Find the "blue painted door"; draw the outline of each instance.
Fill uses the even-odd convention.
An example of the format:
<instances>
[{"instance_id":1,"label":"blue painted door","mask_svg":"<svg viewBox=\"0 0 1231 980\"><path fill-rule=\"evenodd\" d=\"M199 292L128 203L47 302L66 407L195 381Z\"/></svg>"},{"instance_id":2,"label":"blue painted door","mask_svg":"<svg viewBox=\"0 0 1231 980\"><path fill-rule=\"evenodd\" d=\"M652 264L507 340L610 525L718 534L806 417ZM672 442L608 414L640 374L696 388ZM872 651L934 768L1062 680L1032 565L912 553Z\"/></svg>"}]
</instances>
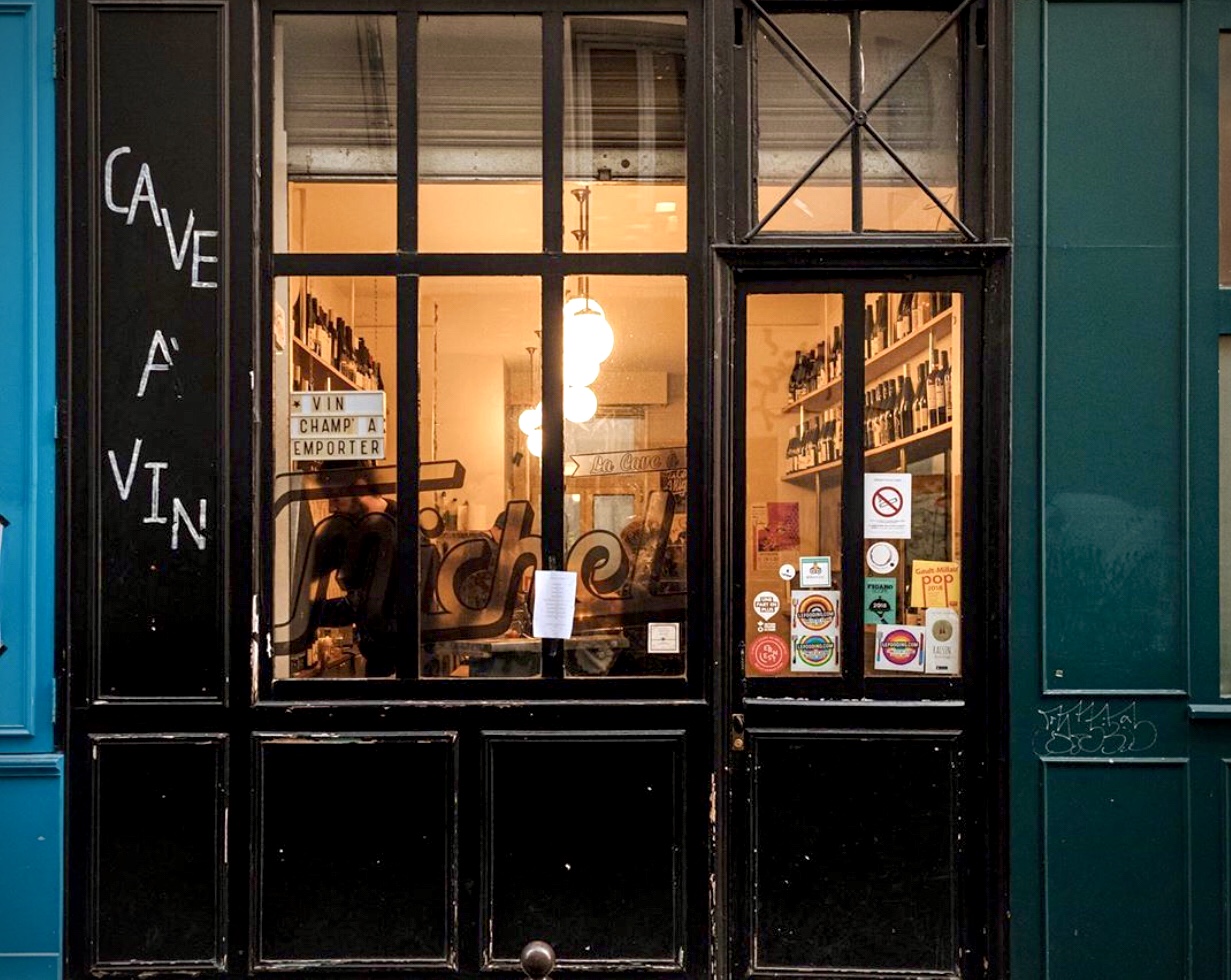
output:
<instances>
[{"instance_id":1,"label":"blue painted door","mask_svg":"<svg viewBox=\"0 0 1231 980\"><path fill-rule=\"evenodd\" d=\"M0 627L0 975L9 980L59 976L63 802L61 757L53 744L53 677L56 474L55 436L56 376L55 263L55 130L53 46L56 8L53 0L14 0L0 4L0 240L0 418Z\"/></svg>"},{"instance_id":2,"label":"blue painted door","mask_svg":"<svg viewBox=\"0 0 1231 980\"><path fill-rule=\"evenodd\" d=\"M1231 6L1223 0L1108 2L1021 0L1016 4L1016 189L1012 617L1012 964L1015 978L1224 978L1228 976L1231 704L1219 694L1218 339L1231 330L1231 301L1218 284L1218 32L1231 28Z\"/></svg>"}]
</instances>

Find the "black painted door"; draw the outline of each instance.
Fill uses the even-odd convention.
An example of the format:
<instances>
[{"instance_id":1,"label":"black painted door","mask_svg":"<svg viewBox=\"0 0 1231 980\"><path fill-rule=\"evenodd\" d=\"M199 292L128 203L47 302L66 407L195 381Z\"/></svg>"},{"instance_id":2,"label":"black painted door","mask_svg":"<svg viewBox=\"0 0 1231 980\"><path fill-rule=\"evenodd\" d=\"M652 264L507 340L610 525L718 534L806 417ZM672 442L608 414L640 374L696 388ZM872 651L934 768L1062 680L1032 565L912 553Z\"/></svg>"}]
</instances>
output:
<instances>
[{"instance_id":1,"label":"black painted door","mask_svg":"<svg viewBox=\"0 0 1231 980\"><path fill-rule=\"evenodd\" d=\"M603 4L522 10L514 17L452 3L448 17L408 2L389 14L220 3L72 4L72 258L67 576L69 803L68 975L397 976L516 974L523 945L541 939L555 947L559 974L707 976L711 967L709 880L715 723L709 582L712 471L700 421L712 417L702 212L703 154L699 8L691 4L636 18ZM545 572L570 575L560 630L536 610Z\"/></svg>"},{"instance_id":2,"label":"black painted door","mask_svg":"<svg viewBox=\"0 0 1231 980\"><path fill-rule=\"evenodd\" d=\"M734 528L736 632L744 662L737 665L730 742L732 766L732 955L736 971L751 974L982 976L987 969L988 923L994 920L995 781L988 774L989 686L997 677L987 620L987 552L995 524L987 520L982 433L996 412L985 404L987 365L979 278L916 275L749 283L740 292L735 424L742 443L735 483L745 519Z\"/></svg>"}]
</instances>

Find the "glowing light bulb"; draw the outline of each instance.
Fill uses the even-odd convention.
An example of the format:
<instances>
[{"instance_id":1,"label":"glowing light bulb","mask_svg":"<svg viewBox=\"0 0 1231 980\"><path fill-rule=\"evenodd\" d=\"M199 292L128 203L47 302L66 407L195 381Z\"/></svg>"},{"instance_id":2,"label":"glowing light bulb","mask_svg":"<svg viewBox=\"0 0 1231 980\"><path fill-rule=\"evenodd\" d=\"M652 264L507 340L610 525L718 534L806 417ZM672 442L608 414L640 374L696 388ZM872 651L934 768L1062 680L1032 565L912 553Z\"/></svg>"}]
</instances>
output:
<instances>
[{"instance_id":1,"label":"glowing light bulb","mask_svg":"<svg viewBox=\"0 0 1231 980\"><path fill-rule=\"evenodd\" d=\"M601 315L604 311L600 304L591 298L584 296L577 296L566 301L563 308L564 317L567 318L583 310L589 309L595 311Z\"/></svg>"},{"instance_id":2,"label":"glowing light bulb","mask_svg":"<svg viewBox=\"0 0 1231 980\"><path fill-rule=\"evenodd\" d=\"M596 362L602 362L611 355L614 345L614 333L605 316L591 305L590 309L583 309L566 318L564 325L564 342L566 351L576 352L576 356L581 356Z\"/></svg>"},{"instance_id":3,"label":"glowing light bulb","mask_svg":"<svg viewBox=\"0 0 1231 980\"><path fill-rule=\"evenodd\" d=\"M596 413L598 405L597 398L593 391L587 387L570 387L565 388L563 399L563 414L567 420L576 423L584 423L593 418Z\"/></svg>"},{"instance_id":4,"label":"glowing light bulb","mask_svg":"<svg viewBox=\"0 0 1231 980\"><path fill-rule=\"evenodd\" d=\"M534 408L525 410L518 416L518 424L519 428L524 434L529 435L535 430L541 428L542 423L541 410L541 402Z\"/></svg>"},{"instance_id":5,"label":"glowing light bulb","mask_svg":"<svg viewBox=\"0 0 1231 980\"><path fill-rule=\"evenodd\" d=\"M594 383L598 376L600 368L599 362L588 357L585 353L571 350L566 346L564 355L563 376L566 386L585 387Z\"/></svg>"},{"instance_id":6,"label":"glowing light bulb","mask_svg":"<svg viewBox=\"0 0 1231 980\"><path fill-rule=\"evenodd\" d=\"M541 429L536 429L527 435L527 449L534 457L542 457L542 433Z\"/></svg>"}]
</instances>

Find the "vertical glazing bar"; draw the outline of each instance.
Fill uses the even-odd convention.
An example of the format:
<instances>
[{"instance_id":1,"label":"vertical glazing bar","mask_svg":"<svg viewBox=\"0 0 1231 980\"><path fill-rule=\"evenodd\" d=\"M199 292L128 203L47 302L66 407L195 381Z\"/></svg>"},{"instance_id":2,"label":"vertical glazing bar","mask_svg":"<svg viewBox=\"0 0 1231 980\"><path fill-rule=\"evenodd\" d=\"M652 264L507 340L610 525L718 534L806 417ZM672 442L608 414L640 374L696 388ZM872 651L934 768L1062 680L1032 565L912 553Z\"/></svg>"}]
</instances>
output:
<instances>
[{"instance_id":1,"label":"vertical glazing bar","mask_svg":"<svg viewBox=\"0 0 1231 980\"><path fill-rule=\"evenodd\" d=\"M411 253L417 250L418 107L417 98L417 55L418 15L411 11L400 11L397 16L398 117L397 148L397 246L400 253Z\"/></svg>"},{"instance_id":2,"label":"vertical glazing bar","mask_svg":"<svg viewBox=\"0 0 1231 980\"><path fill-rule=\"evenodd\" d=\"M851 134L851 195L852 232L859 233L863 232L862 156L863 127L856 125ZM863 100L863 82L861 36L861 12L855 9L850 15L850 100L856 109L861 109Z\"/></svg>"},{"instance_id":3,"label":"vertical glazing bar","mask_svg":"<svg viewBox=\"0 0 1231 980\"><path fill-rule=\"evenodd\" d=\"M559 254L563 251L564 121L564 19L559 9L543 14L542 65L543 127L542 134L543 250L549 254ZM545 316L548 307L544 305Z\"/></svg>"},{"instance_id":4,"label":"vertical glazing bar","mask_svg":"<svg viewBox=\"0 0 1231 980\"><path fill-rule=\"evenodd\" d=\"M418 326L418 278L409 274L397 278L396 345L397 373L397 512L398 542L397 610L398 632L403 639L399 646L397 672L399 677L412 678L418 676L419 656L420 566L418 552L419 455Z\"/></svg>"},{"instance_id":5,"label":"vertical glazing bar","mask_svg":"<svg viewBox=\"0 0 1231 980\"><path fill-rule=\"evenodd\" d=\"M864 543L863 538L863 483L864 471L863 416L864 365L863 354L864 320L864 295L862 290L849 287L844 293L843 370L842 563L841 629L843 677L853 686L857 696L863 693L863 635L862 612Z\"/></svg>"},{"instance_id":6,"label":"vertical glazing bar","mask_svg":"<svg viewBox=\"0 0 1231 980\"><path fill-rule=\"evenodd\" d=\"M563 277L557 270L545 275L542 281L542 368L543 440L541 497L542 507L541 521L543 569L562 569L564 565L564 538L563 515L564 489L563 456ZM562 640L544 640L543 676L561 678L563 671Z\"/></svg>"}]
</instances>

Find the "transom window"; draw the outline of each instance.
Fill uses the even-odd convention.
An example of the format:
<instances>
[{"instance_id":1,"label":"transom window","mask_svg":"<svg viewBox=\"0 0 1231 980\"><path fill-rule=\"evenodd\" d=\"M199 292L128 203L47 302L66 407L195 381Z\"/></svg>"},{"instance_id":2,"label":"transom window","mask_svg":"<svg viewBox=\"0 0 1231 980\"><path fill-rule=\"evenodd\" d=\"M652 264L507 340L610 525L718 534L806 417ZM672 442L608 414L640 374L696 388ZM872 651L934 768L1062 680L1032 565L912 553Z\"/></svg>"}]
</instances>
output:
<instances>
[{"instance_id":1,"label":"transom window","mask_svg":"<svg viewBox=\"0 0 1231 980\"><path fill-rule=\"evenodd\" d=\"M749 240L766 233L934 233L974 240L977 236L962 219L963 179L963 25L974 0L965 0L952 10L827 9L804 12L771 12L754 0L747 0L754 16L754 191Z\"/></svg>"}]
</instances>

